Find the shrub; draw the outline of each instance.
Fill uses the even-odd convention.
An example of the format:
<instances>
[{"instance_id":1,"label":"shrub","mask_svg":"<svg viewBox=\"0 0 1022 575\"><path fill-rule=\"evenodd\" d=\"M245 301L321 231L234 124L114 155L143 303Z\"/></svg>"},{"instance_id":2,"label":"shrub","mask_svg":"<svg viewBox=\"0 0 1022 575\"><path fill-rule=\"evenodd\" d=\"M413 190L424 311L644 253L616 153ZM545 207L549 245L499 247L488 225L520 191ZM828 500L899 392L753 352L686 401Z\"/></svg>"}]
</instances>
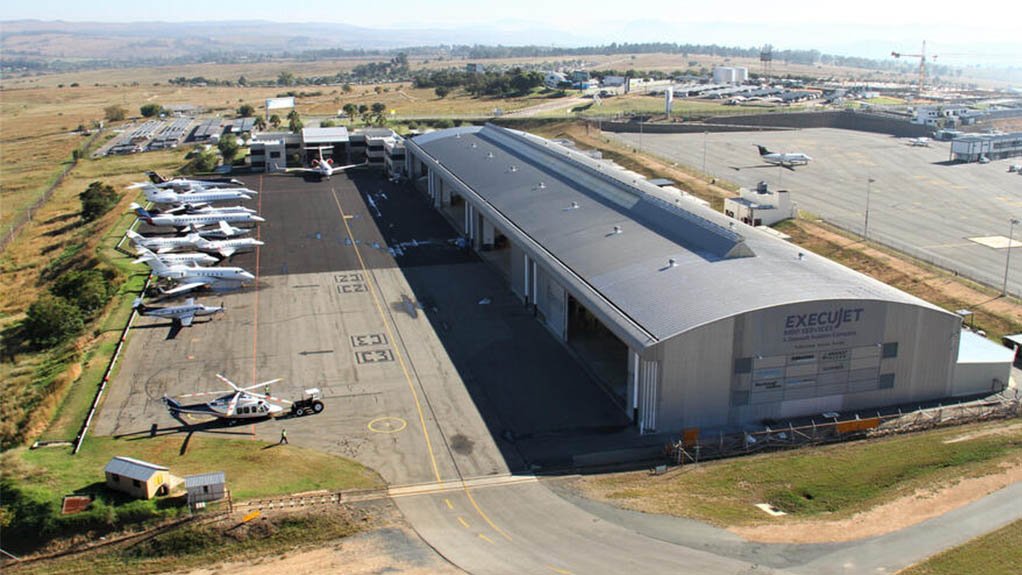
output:
<instances>
[{"instance_id":1,"label":"shrub","mask_svg":"<svg viewBox=\"0 0 1022 575\"><path fill-rule=\"evenodd\" d=\"M164 113L164 108L160 104L152 103L148 103L140 106L140 114L144 117L154 117Z\"/></svg>"},{"instance_id":2,"label":"shrub","mask_svg":"<svg viewBox=\"0 0 1022 575\"><path fill-rule=\"evenodd\" d=\"M70 272L59 277L51 289L52 293L76 305L80 311L87 315L103 307L115 291L115 287L106 275L97 269L89 269Z\"/></svg>"},{"instance_id":3,"label":"shrub","mask_svg":"<svg viewBox=\"0 0 1022 575\"><path fill-rule=\"evenodd\" d=\"M90 184L86 190L79 195L82 205L82 218L87 222L97 219L106 213L116 205L120 198L120 196L112 186L97 181Z\"/></svg>"},{"instance_id":4,"label":"shrub","mask_svg":"<svg viewBox=\"0 0 1022 575\"><path fill-rule=\"evenodd\" d=\"M43 294L29 308L23 324L26 337L36 345L42 347L50 347L61 343L78 334L83 330L84 324L81 311L73 304L62 298L49 294Z\"/></svg>"}]
</instances>

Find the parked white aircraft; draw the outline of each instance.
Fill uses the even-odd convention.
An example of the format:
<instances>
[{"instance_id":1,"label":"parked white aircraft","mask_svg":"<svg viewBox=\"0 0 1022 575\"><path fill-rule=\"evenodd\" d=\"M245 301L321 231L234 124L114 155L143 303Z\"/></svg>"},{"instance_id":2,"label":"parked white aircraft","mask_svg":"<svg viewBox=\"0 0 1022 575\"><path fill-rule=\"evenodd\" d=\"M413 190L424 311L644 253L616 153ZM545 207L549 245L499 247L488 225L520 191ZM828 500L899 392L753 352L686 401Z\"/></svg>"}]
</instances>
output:
<instances>
[{"instance_id":1,"label":"parked white aircraft","mask_svg":"<svg viewBox=\"0 0 1022 575\"><path fill-rule=\"evenodd\" d=\"M137 248L140 257L132 261L132 263L146 263L152 267L151 262L152 259L159 259L164 265L178 265L201 266L205 267L219 263L219 259L206 253L191 252L181 253L166 253L160 254L150 251L142 247Z\"/></svg>"},{"instance_id":2,"label":"parked white aircraft","mask_svg":"<svg viewBox=\"0 0 1022 575\"><path fill-rule=\"evenodd\" d=\"M339 173L351 168L367 165L368 162L360 164L356 164L334 167L332 159L325 159L323 156L323 147L317 148L320 158L313 160L311 168L286 168L285 171L289 173L300 173L317 175L322 178L327 179L334 174Z\"/></svg>"},{"instance_id":3,"label":"parked white aircraft","mask_svg":"<svg viewBox=\"0 0 1022 575\"><path fill-rule=\"evenodd\" d=\"M908 141L909 145L915 147L929 147L931 140L927 137L919 137L915 138L909 138Z\"/></svg>"},{"instance_id":4,"label":"parked white aircraft","mask_svg":"<svg viewBox=\"0 0 1022 575\"><path fill-rule=\"evenodd\" d=\"M160 254L170 252L176 249L189 249L195 247L195 241L192 237L192 235L176 237L146 237L132 230L129 230L125 233L135 246L141 248L146 248Z\"/></svg>"},{"instance_id":5,"label":"parked white aircraft","mask_svg":"<svg viewBox=\"0 0 1022 575\"><path fill-rule=\"evenodd\" d=\"M146 199L154 204L169 205L198 205L213 202L235 200L249 200L251 196L248 191L240 188L212 189L203 189L186 193L179 193L169 189L161 189L151 184L145 183L128 187L142 187Z\"/></svg>"},{"instance_id":6,"label":"parked white aircraft","mask_svg":"<svg viewBox=\"0 0 1022 575\"><path fill-rule=\"evenodd\" d=\"M791 169L797 165L806 165L813 159L806 154L800 152L786 153L781 153L771 152L765 147L761 145L757 145L761 157L765 162Z\"/></svg>"},{"instance_id":7,"label":"parked white aircraft","mask_svg":"<svg viewBox=\"0 0 1022 575\"><path fill-rule=\"evenodd\" d=\"M152 269L152 273L158 278L172 280L176 285L170 289L161 290L162 295L171 295L182 293L202 287L214 287L218 285L227 284L234 286L245 284L255 279L254 275L240 267L199 267L180 264L168 265L160 261L158 257L150 251L143 248L145 255L153 255L152 259L148 262Z\"/></svg>"},{"instance_id":8,"label":"parked white aircraft","mask_svg":"<svg viewBox=\"0 0 1022 575\"><path fill-rule=\"evenodd\" d=\"M230 390L185 395L175 399L165 395L162 399L172 416L176 417L182 413L210 416L225 419L252 419L281 416L285 411L281 403L291 403L289 401L251 391L258 388L265 388L281 380L276 379L250 386L241 388L222 375L216 374L218 379L230 386ZM179 400L188 397L198 397L208 395L219 395L210 402L190 404L184 404Z\"/></svg>"},{"instance_id":9,"label":"parked white aircraft","mask_svg":"<svg viewBox=\"0 0 1022 575\"><path fill-rule=\"evenodd\" d=\"M169 226L181 230L196 230L201 227L212 225L235 223L256 223L266 221L262 217L245 212L216 212L178 215L172 214L152 214L137 203L132 203L131 207L139 218L154 226Z\"/></svg>"},{"instance_id":10,"label":"parked white aircraft","mask_svg":"<svg viewBox=\"0 0 1022 575\"><path fill-rule=\"evenodd\" d=\"M239 180L227 177L213 177L201 179L189 179L178 177L169 179L165 178L155 171L146 171L145 173L153 184L159 187L179 189L187 190L196 187L202 187L206 188L211 187L236 185L237 186L244 186L244 182Z\"/></svg>"},{"instance_id":11,"label":"parked white aircraft","mask_svg":"<svg viewBox=\"0 0 1022 575\"><path fill-rule=\"evenodd\" d=\"M129 229L127 235L137 247L144 247L158 254L167 254L179 249L197 249L205 252L218 254L225 258L236 253L264 245L262 241L252 238L239 238L219 240L210 240L197 233L191 233L186 236L174 237L146 237Z\"/></svg>"},{"instance_id":12,"label":"parked white aircraft","mask_svg":"<svg viewBox=\"0 0 1022 575\"><path fill-rule=\"evenodd\" d=\"M201 304L196 304L194 298L188 298L183 305L159 307L149 307L144 304L142 298L136 298L133 308L141 315L171 319L176 325L187 327L191 325L195 317L214 315L225 311L224 306L208 306Z\"/></svg>"},{"instance_id":13,"label":"parked white aircraft","mask_svg":"<svg viewBox=\"0 0 1022 575\"><path fill-rule=\"evenodd\" d=\"M228 225L226 222L221 221L217 227L200 229L193 231L203 238L226 239L249 234L252 230L248 228L240 228Z\"/></svg>"}]
</instances>

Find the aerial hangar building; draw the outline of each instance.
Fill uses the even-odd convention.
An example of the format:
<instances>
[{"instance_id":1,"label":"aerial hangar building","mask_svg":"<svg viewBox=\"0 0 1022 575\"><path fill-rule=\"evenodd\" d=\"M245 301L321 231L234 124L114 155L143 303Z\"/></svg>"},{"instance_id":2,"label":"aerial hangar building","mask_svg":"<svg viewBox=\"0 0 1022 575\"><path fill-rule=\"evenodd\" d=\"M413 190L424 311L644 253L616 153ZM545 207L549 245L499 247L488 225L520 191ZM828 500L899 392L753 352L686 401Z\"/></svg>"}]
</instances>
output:
<instances>
[{"instance_id":1,"label":"aerial hangar building","mask_svg":"<svg viewBox=\"0 0 1022 575\"><path fill-rule=\"evenodd\" d=\"M481 255L501 267L514 293L533 309L540 322L573 349L614 394L642 432L669 431L685 428L735 428L776 419L916 402L980 391L953 381L962 322L959 317L922 300L702 206L664 195L656 186L550 141L518 131L490 125L448 129L407 140L407 171L437 209L444 211Z\"/></svg>"}]
</instances>

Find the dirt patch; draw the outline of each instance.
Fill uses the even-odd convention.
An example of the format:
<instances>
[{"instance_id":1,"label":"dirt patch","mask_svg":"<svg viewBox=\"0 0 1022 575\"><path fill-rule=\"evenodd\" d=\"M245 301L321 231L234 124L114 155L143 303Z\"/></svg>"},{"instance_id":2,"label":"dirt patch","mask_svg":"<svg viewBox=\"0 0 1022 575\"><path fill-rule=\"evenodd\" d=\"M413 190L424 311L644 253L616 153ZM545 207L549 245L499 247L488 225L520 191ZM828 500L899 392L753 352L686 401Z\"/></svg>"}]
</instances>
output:
<instances>
[{"instance_id":1,"label":"dirt patch","mask_svg":"<svg viewBox=\"0 0 1022 575\"><path fill-rule=\"evenodd\" d=\"M733 527L728 529L750 541L769 543L820 543L850 541L894 532L948 512L970 503L1011 484L1022 480L1022 465L1015 465L1004 469L999 473L982 477L963 479L953 485L934 490L921 490L840 521L815 520L811 521L781 520L774 524L751 526Z\"/></svg>"},{"instance_id":2,"label":"dirt patch","mask_svg":"<svg viewBox=\"0 0 1022 575\"><path fill-rule=\"evenodd\" d=\"M991 435L998 435L1009 434L1021 428L1022 428L1022 424L1014 424L1005 427L990 429L973 433L965 434L944 441L945 444L951 444Z\"/></svg>"}]
</instances>

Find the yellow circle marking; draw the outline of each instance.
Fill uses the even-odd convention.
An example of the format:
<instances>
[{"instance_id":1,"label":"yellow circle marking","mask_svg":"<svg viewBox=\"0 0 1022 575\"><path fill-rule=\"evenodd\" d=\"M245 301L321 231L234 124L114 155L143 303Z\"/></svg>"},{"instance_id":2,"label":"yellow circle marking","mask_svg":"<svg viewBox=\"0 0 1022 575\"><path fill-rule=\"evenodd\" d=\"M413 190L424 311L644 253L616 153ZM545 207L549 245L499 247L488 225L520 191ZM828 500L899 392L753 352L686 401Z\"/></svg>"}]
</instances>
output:
<instances>
[{"instance_id":1,"label":"yellow circle marking","mask_svg":"<svg viewBox=\"0 0 1022 575\"><path fill-rule=\"evenodd\" d=\"M368 429L374 432L381 433L396 433L405 429L407 425L406 420L398 417L380 417L369 422Z\"/></svg>"}]
</instances>

